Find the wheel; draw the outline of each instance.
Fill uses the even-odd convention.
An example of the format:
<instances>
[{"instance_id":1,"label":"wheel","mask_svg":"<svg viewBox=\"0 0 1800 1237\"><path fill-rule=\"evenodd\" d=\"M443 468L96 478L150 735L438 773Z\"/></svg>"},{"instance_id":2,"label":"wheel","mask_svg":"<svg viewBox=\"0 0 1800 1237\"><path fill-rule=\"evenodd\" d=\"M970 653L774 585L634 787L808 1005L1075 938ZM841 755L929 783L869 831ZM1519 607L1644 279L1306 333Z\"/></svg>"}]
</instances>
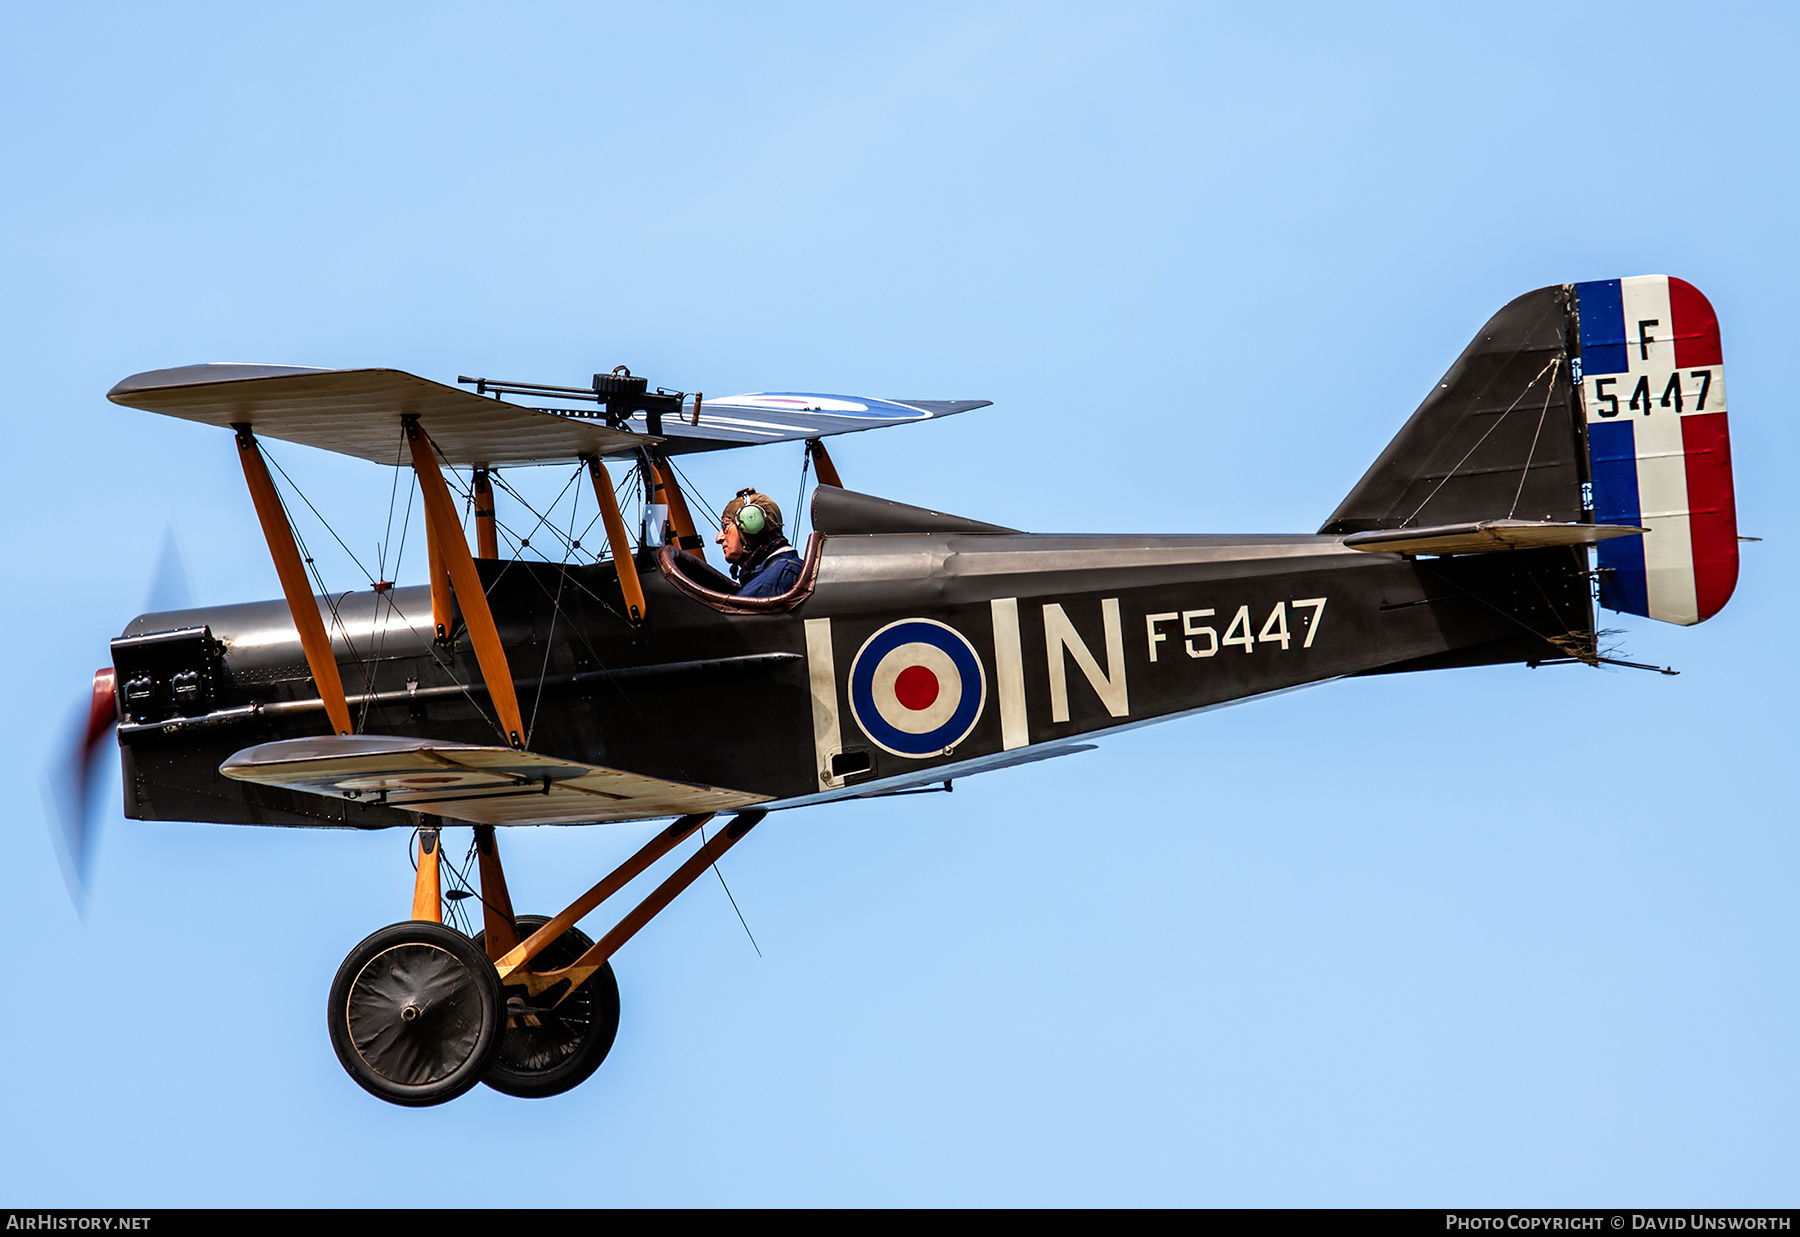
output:
<instances>
[{"instance_id":1,"label":"wheel","mask_svg":"<svg viewBox=\"0 0 1800 1237\"><path fill-rule=\"evenodd\" d=\"M567 989L560 984L535 999L527 997L522 987L505 990L507 1018L499 1050L483 1080L492 1088L519 1098L543 1098L569 1091L592 1075L608 1055L619 1025L620 999L614 972L608 962L559 1004L553 1004ZM532 971L551 971L575 962L593 943L581 930L572 927L532 960ZM550 920L544 916L519 916L517 922L521 940ZM485 933L474 938L480 948Z\"/></svg>"},{"instance_id":2,"label":"wheel","mask_svg":"<svg viewBox=\"0 0 1800 1237\"><path fill-rule=\"evenodd\" d=\"M442 1104L466 1092L482 1079L500 1045L504 1006L496 970L479 946L454 930L429 921L409 921L380 929L355 947L340 966L330 991L328 1014L330 1036L340 1062L358 1084L381 1099L406 1107Z\"/></svg>"}]
</instances>

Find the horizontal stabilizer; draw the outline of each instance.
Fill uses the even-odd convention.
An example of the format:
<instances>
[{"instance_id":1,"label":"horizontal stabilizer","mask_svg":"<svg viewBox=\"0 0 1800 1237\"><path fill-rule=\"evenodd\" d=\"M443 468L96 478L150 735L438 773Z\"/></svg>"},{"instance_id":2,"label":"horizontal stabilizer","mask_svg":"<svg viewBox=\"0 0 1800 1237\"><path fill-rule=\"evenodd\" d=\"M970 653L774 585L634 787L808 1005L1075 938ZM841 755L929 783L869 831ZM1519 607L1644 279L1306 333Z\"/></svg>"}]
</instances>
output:
<instances>
[{"instance_id":1,"label":"horizontal stabilizer","mask_svg":"<svg viewBox=\"0 0 1800 1237\"><path fill-rule=\"evenodd\" d=\"M209 364L146 372L124 379L107 394L117 404L223 427L247 422L261 436L312 446L392 466L407 462L400 417L414 413L448 464L457 466L550 463L631 451L656 439L612 428L602 420L560 416L490 398L393 369L332 370L260 365Z\"/></svg>"},{"instance_id":2,"label":"horizontal stabilizer","mask_svg":"<svg viewBox=\"0 0 1800 1237\"><path fill-rule=\"evenodd\" d=\"M678 782L508 748L408 737L339 735L278 741L246 748L226 759L219 772L233 779L308 794L422 812L468 822L497 825L601 823L731 810L766 801L770 796Z\"/></svg>"},{"instance_id":3,"label":"horizontal stabilizer","mask_svg":"<svg viewBox=\"0 0 1800 1237\"><path fill-rule=\"evenodd\" d=\"M1519 549L1593 545L1607 539L1624 536L1642 536L1648 529L1623 525L1569 523L1505 519L1417 528L1375 530L1347 535L1342 543L1348 548L1371 552L1441 555L1479 553Z\"/></svg>"}]
</instances>

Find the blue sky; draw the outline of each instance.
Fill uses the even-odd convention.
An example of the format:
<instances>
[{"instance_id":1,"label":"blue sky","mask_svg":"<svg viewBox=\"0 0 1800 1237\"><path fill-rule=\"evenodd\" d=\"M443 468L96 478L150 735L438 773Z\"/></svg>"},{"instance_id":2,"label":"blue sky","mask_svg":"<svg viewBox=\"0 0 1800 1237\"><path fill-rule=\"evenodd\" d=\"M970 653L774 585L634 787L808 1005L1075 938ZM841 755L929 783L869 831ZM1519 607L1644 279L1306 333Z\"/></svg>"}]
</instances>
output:
<instances>
[{"instance_id":1,"label":"blue sky","mask_svg":"<svg viewBox=\"0 0 1800 1237\"><path fill-rule=\"evenodd\" d=\"M1795 834L1790 785L1793 578L1796 17L1781 5L959 5L382 5L13 7L0 107L0 355L9 441L4 744L14 981L0 1000L0 1197L14 1205L389 1204L1793 1204L1800 1151ZM1683 673L1501 668L1339 683L1106 740L1096 752L961 782L953 794L833 806L771 819L721 865L765 955L754 953L717 885L699 884L617 958L625 1015L612 1057L583 1088L536 1104L481 1090L427 1112L382 1106L343 1076L324 1034L324 994L343 953L410 905L406 837L107 820L85 919L70 906L42 820L38 786L108 641L144 604L170 527L202 604L278 595L228 435L108 405L103 392L126 373L201 360L246 360L574 382L619 363L688 391L791 389L996 401L967 417L833 444L849 486L1036 531L1312 531L1483 322L1510 297L1541 285L1655 272L1682 275L1711 296L1725 333L1742 531L1755 535L1732 606L1697 630L1608 615L1628 656ZM551 913L641 841L645 828L515 831L502 839L519 908ZM371 554L387 509L387 473L292 447L276 453L297 483ZM798 483L798 449L770 448L695 463L703 493L759 484L785 502ZM328 581L356 582L354 566L323 554Z\"/></svg>"}]
</instances>

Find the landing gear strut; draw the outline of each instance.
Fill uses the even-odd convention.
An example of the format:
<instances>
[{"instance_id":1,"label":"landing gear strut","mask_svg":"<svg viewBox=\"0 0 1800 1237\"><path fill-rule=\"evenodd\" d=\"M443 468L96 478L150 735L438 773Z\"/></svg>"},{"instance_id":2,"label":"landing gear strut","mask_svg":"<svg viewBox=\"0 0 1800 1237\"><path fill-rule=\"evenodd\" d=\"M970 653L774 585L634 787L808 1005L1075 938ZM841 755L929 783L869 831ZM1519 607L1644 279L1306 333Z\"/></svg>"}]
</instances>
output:
<instances>
[{"instance_id":1,"label":"landing gear strut","mask_svg":"<svg viewBox=\"0 0 1800 1237\"><path fill-rule=\"evenodd\" d=\"M620 1006L619 989L609 962L582 985L566 990L559 986L533 998L521 987L506 989L505 1025L499 1050L483 1079L493 1089L519 1098L543 1098L569 1091L592 1075L608 1055L618 1028ZM593 941L577 928L570 928L534 958L531 969L539 972L567 967L593 946ZM521 916L517 921L519 931L528 935L549 922L544 916ZM477 946L484 944L485 932L475 937Z\"/></svg>"},{"instance_id":2,"label":"landing gear strut","mask_svg":"<svg viewBox=\"0 0 1800 1237\"><path fill-rule=\"evenodd\" d=\"M590 1077L610 1052L619 1022L619 995L609 958L762 818L762 811L740 813L665 879L596 944L573 925L705 824L710 815L681 817L553 919L513 914L491 827L477 826L485 930L472 940L441 923L438 828L422 824L412 920L381 929L352 949L334 979L328 1004L330 1036L340 1061L358 1084L381 1099L406 1106L427 1106L451 1101L482 1081L508 1095L537 1099L566 1092Z\"/></svg>"}]
</instances>

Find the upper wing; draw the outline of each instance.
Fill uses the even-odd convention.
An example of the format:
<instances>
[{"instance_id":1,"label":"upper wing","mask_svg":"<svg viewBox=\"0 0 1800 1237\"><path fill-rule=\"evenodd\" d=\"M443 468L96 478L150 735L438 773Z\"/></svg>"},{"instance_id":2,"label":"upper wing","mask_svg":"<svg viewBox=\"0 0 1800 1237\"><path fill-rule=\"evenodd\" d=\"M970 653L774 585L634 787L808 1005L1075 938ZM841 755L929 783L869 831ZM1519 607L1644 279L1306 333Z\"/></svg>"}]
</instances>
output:
<instances>
[{"instance_id":1,"label":"upper wing","mask_svg":"<svg viewBox=\"0 0 1800 1237\"><path fill-rule=\"evenodd\" d=\"M992 401L886 400L869 397L787 392L764 392L702 399L696 419L691 409L682 417L662 417L663 450L671 454L713 450L764 443L821 437L934 419L990 405Z\"/></svg>"},{"instance_id":2,"label":"upper wing","mask_svg":"<svg viewBox=\"0 0 1800 1237\"><path fill-rule=\"evenodd\" d=\"M418 738L358 735L314 737L277 741L246 748L229 757L219 769L225 777L329 798L377 802L391 808L415 809L457 820L488 824L557 824L614 822L735 809L768 800L769 796L673 781L511 749Z\"/></svg>"},{"instance_id":3,"label":"upper wing","mask_svg":"<svg viewBox=\"0 0 1800 1237\"><path fill-rule=\"evenodd\" d=\"M699 401L698 411L662 415L659 438L639 412L644 433L611 428L591 411L527 407L390 369L335 370L272 365L206 364L140 373L122 380L107 395L114 403L219 426L248 423L260 435L317 447L389 465L405 462L399 418L415 414L449 464L478 466L567 462L583 456L627 455L650 443L676 454L820 437L938 418L988 405L990 401L891 401L865 397L795 393L755 393Z\"/></svg>"},{"instance_id":4,"label":"upper wing","mask_svg":"<svg viewBox=\"0 0 1800 1237\"><path fill-rule=\"evenodd\" d=\"M335 370L263 365L209 364L146 372L124 379L107 394L114 403L219 426L249 423L258 435L326 449L389 465L406 461L399 418L413 413L450 465L553 463L634 450L657 439L608 427L603 421L549 413L497 400L392 369Z\"/></svg>"}]
</instances>

